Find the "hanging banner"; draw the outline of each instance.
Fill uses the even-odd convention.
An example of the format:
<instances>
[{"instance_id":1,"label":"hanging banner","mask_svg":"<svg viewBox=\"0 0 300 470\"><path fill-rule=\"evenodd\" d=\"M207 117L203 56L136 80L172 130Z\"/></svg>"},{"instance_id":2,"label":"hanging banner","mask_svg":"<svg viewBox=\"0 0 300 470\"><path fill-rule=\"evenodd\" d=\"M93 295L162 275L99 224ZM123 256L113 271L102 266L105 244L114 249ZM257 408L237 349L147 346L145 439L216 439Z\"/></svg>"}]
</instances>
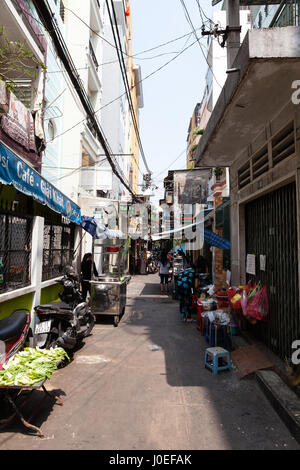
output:
<instances>
[{"instance_id":1,"label":"hanging banner","mask_svg":"<svg viewBox=\"0 0 300 470\"><path fill-rule=\"evenodd\" d=\"M0 142L0 182L4 184L11 184L19 191L29 196L31 196L40 203L46 205L53 210L61 214L69 220L79 225L81 220L81 213L80 208L57 189L24 161L7 148L4 144Z\"/></svg>"}]
</instances>

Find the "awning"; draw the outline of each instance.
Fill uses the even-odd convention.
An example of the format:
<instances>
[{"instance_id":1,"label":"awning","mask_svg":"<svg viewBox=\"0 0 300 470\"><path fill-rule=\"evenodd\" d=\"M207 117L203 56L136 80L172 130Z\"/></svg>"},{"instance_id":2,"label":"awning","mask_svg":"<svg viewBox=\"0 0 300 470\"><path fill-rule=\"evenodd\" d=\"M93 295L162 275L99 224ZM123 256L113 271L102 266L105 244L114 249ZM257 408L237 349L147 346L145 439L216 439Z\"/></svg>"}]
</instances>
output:
<instances>
[{"instance_id":1,"label":"awning","mask_svg":"<svg viewBox=\"0 0 300 470\"><path fill-rule=\"evenodd\" d=\"M195 152L195 167L230 167L239 156L242 150L248 148L249 144L255 140L260 132L265 132L266 126L291 99L293 90L292 85L293 81L300 79L300 27L292 27L261 29L253 29L248 32L238 52L237 56L216 104L210 117L208 124Z\"/></svg>"},{"instance_id":2,"label":"awning","mask_svg":"<svg viewBox=\"0 0 300 470\"><path fill-rule=\"evenodd\" d=\"M19 191L33 198L40 203L46 205L51 209L61 214L69 220L79 225L81 220L81 212L80 207L75 204L31 167L22 159L15 154L2 143L0 141L0 183L12 185Z\"/></svg>"}]
</instances>

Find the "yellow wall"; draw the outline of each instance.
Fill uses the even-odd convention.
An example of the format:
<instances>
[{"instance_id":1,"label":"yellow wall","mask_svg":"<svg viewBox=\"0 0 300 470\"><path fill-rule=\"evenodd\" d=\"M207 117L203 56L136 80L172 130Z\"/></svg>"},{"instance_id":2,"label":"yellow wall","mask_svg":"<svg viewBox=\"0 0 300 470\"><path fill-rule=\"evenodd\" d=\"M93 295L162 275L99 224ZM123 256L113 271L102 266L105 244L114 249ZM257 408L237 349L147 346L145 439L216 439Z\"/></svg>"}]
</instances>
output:
<instances>
[{"instance_id":1,"label":"yellow wall","mask_svg":"<svg viewBox=\"0 0 300 470\"><path fill-rule=\"evenodd\" d=\"M33 293L25 295L0 303L0 320L7 317L16 309L27 309L31 311L33 304ZM60 300L58 294L62 291L62 287L59 283L51 286L41 289L41 304L47 303Z\"/></svg>"},{"instance_id":2,"label":"yellow wall","mask_svg":"<svg viewBox=\"0 0 300 470\"><path fill-rule=\"evenodd\" d=\"M57 283L53 285L48 287L41 290L41 299L40 303L43 304L50 303L48 302L60 301L59 294L63 290L63 286L60 284L57 284Z\"/></svg>"},{"instance_id":3,"label":"yellow wall","mask_svg":"<svg viewBox=\"0 0 300 470\"><path fill-rule=\"evenodd\" d=\"M15 298L2 303L0 303L0 320L7 317L16 309L27 309L31 312L33 294L31 293L26 295L18 297Z\"/></svg>"},{"instance_id":4,"label":"yellow wall","mask_svg":"<svg viewBox=\"0 0 300 470\"><path fill-rule=\"evenodd\" d=\"M127 23L127 52L130 57L127 58L128 79L131 89L131 97L134 111L138 127L139 127L139 110L138 106L136 89L135 76L133 69L134 65L132 58L132 19L131 14L126 17ZM137 138L135 130L132 121L131 124L131 152L133 155L131 158L131 166L133 171L132 176L132 188L135 193L138 193L139 173L138 169L139 161L139 147ZM129 0L126 0L126 8L130 6Z\"/></svg>"}]
</instances>

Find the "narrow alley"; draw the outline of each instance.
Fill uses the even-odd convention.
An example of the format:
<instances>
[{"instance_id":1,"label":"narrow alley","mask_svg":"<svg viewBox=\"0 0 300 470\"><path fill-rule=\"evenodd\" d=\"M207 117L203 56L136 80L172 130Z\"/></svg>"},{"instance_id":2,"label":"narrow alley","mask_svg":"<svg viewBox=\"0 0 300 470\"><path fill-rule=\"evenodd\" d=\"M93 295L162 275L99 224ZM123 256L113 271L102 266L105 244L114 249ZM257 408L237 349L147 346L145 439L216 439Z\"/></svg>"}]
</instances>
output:
<instances>
[{"instance_id":1,"label":"narrow alley","mask_svg":"<svg viewBox=\"0 0 300 470\"><path fill-rule=\"evenodd\" d=\"M196 329L195 324L184 324L179 321L178 302L160 293L158 275L134 276L129 284L125 315L116 329L110 319L99 319L90 337L86 338L84 347L75 353L72 363L55 372L46 386L49 391L56 390L63 400L62 408L48 398L33 422L42 429L46 437L42 439L26 428L17 420L0 434L0 449L65 450L172 450L287 449L300 449L298 445L269 403L253 377L239 380L235 371L230 372L224 371L215 376L203 366L204 351L207 346L205 339ZM36 391L36 401L40 392Z\"/></svg>"}]
</instances>

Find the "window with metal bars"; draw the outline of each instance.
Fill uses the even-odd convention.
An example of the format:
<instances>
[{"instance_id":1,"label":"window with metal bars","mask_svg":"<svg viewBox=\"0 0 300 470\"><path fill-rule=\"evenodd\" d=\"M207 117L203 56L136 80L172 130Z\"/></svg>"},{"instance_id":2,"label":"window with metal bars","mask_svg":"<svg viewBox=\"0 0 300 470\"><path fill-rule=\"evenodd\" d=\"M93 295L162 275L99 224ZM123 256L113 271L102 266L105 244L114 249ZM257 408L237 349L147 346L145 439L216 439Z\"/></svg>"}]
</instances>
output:
<instances>
[{"instance_id":1,"label":"window with metal bars","mask_svg":"<svg viewBox=\"0 0 300 470\"><path fill-rule=\"evenodd\" d=\"M66 265L72 264L74 251L74 228L70 225L56 225L50 222L45 221L44 230L43 260L43 265L42 280L45 281L57 277L61 275Z\"/></svg>"},{"instance_id":2,"label":"window with metal bars","mask_svg":"<svg viewBox=\"0 0 300 470\"><path fill-rule=\"evenodd\" d=\"M2 293L30 285L31 280L30 275L31 250L32 228L32 217L22 217L7 213L7 214L0 213L0 293Z\"/></svg>"}]
</instances>

